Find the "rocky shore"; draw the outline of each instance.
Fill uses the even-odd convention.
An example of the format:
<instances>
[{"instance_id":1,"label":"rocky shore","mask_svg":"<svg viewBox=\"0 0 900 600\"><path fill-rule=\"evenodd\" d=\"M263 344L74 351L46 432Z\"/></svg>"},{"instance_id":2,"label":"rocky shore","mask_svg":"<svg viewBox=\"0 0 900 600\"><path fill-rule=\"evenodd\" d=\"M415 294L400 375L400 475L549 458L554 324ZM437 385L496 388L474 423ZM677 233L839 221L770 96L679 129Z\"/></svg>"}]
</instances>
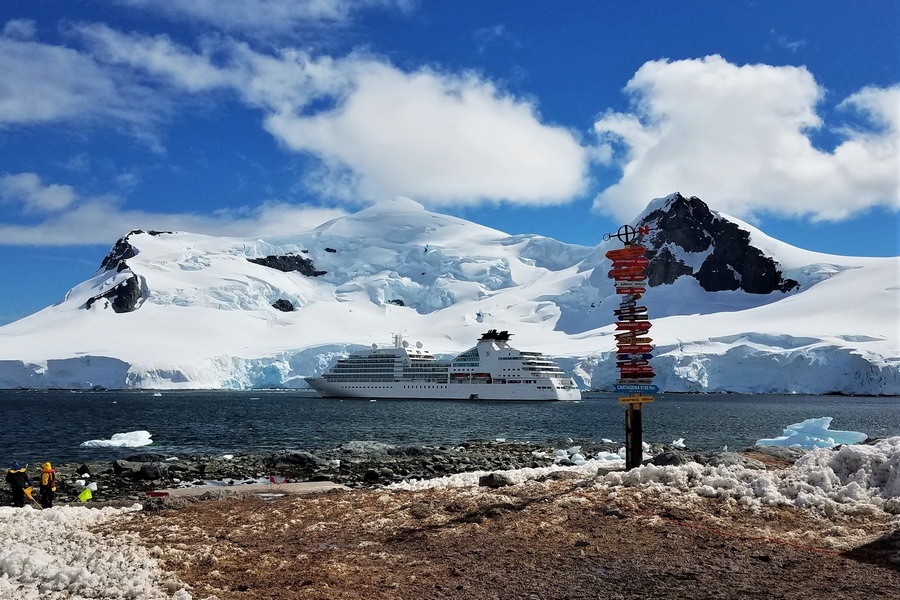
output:
<instances>
[{"instance_id":1,"label":"rocky shore","mask_svg":"<svg viewBox=\"0 0 900 600\"><path fill-rule=\"evenodd\" d=\"M78 495L88 484L95 484L90 502L94 504L128 504L147 501L149 491L194 486L216 488L273 480L277 482L329 481L353 488L374 488L413 479L427 479L468 472L548 467L553 465L568 466L608 453L615 453L621 448L621 444L565 439L538 443L475 440L453 446L393 446L377 442L355 441L333 448L312 451L295 449L227 455L205 455L171 456L148 451L131 453L113 461L55 465L59 482L56 503L79 503ZM691 461L707 464L741 464L754 468L766 468L761 459L790 464L802 454L801 450L772 447L755 447L743 453L724 452L698 453L662 445L651 445L648 453L653 457L645 462L676 465ZM9 505L12 498L7 488L0 491L0 503ZM502 479L486 477L482 485L502 486ZM36 482L40 473L32 472L32 477ZM620 464L613 462L610 468L620 468Z\"/></svg>"}]
</instances>

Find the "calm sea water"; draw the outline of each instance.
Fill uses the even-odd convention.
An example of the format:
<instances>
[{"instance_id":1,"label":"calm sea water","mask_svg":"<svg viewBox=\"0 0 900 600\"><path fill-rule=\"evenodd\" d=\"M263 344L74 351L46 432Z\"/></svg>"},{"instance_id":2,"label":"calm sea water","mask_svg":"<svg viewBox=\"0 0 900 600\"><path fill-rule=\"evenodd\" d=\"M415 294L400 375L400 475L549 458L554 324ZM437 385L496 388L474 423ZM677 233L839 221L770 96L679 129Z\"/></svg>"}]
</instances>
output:
<instances>
[{"instance_id":1,"label":"calm sea water","mask_svg":"<svg viewBox=\"0 0 900 600\"><path fill-rule=\"evenodd\" d=\"M282 448L329 449L349 440L372 440L399 445L446 445L474 439L545 441L562 438L624 440L624 409L614 394L592 394L581 401L557 403L327 399L296 391L223 392L219 391L163 392L158 397L147 391L72 392L68 391L0 391L0 461L36 464L43 461L68 462L121 458L142 449L177 455L189 453L235 453ZM814 417L833 416L832 429L859 431L873 437L900 436L900 397L868 397L659 394L655 402L643 406L644 441L668 443L682 437L689 448L699 450L745 447L757 439L778 436L787 425ZM137 430L150 431L154 444L141 449L81 447L82 442Z\"/></svg>"}]
</instances>

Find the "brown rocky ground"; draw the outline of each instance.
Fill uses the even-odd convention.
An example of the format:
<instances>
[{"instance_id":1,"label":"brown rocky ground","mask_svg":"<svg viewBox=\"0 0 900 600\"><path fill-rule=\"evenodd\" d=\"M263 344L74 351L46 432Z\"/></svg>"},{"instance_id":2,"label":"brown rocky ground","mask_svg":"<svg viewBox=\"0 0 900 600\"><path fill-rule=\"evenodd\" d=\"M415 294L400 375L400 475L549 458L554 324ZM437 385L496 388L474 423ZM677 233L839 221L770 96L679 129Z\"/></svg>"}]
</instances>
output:
<instances>
[{"instance_id":1,"label":"brown rocky ground","mask_svg":"<svg viewBox=\"0 0 900 600\"><path fill-rule=\"evenodd\" d=\"M823 518L799 509L771 508L755 511L717 500L695 498L677 504L637 488L620 489L614 499L592 481L560 479L492 489L439 489L414 492L361 489L304 497L242 497L192 503L176 508L135 514L127 525L164 565L189 586L194 598L241 599L536 599L732 599L756 597L771 599L839 598L845 600L895 597L900 586L900 570L896 562L898 523L891 515Z\"/></svg>"}]
</instances>

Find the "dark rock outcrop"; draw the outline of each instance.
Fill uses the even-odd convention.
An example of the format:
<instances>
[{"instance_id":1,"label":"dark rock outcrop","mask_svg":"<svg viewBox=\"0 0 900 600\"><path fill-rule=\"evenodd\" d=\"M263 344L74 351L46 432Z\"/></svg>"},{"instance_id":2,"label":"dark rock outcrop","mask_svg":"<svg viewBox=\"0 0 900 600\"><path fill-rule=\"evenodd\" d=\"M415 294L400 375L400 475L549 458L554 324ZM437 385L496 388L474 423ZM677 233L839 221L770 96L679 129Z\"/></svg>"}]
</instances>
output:
<instances>
[{"instance_id":1,"label":"dark rock outcrop","mask_svg":"<svg viewBox=\"0 0 900 600\"><path fill-rule=\"evenodd\" d=\"M696 197L686 198L678 193L667 201L666 205L647 214L637 225L651 227L651 232L642 236L642 243L648 247L647 257L650 261L647 269L648 285L653 286L672 284L678 277L689 275L695 278L706 291L740 290L756 294L768 294L776 291L787 292L799 286L797 281L784 277L776 262L750 243L750 234L733 222L715 215L702 200ZM683 253L696 254L709 252L698 268L694 269L676 256Z\"/></svg>"},{"instance_id":2,"label":"dark rock outcrop","mask_svg":"<svg viewBox=\"0 0 900 600\"><path fill-rule=\"evenodd\" d=\"M294 312L294 305L289 300L283 299L278 299L272 304L273 308L283 312Z\"/></svg>"},{"instance_id":3,"label":"dark rock outcrop","mask_svg":"<svg viewBox=\"0 0 900 600\"><path fill-rule=\"evenodd\" d=\"M147 233L148 235L155 236L165 234L171 234L171 231L162 231L150 230L146 232L140 229L135 229L116 242L101 263L100 269L108 271L113 270L120 272L127 267L125 261L137 255L138 252L130 242L131 236Z\"/></svg>"},{"instance_id":4,"label":"dark rock outcrop","mask_svg":"<svg viewBox=\"0 0 900 600\"><path fill-rule=\"evenodd\" d=\"M115 270L120 271L127 267L125 261L137 255L137 250L129 243L128 236L140 230L135 230L117 241L101 263L100 269L106 271Z\"/></svg>"},{"instance_id":5,"label":"dark rock outcrop","mask_svg":"<svg viewBox=\"0 0 900 600\"><path fill-rule=\"evenodd\" d=\"M110 301L110 305L115 313L125 313L134 311L137 307L142 297L141 284L137 275L132 274L129 278L113 287L103 293L88 299L85 304L85 308L88 309L96 302L102 299L106 299ZM124 265L124 261L120 264Z\"/></svg>"},{"instance_id":6,"label":"dark rock outcrop","mask_svg":"<svg viewBox=\"0 0 900 600\"><path fill-rule=\"evenodd\" d=\"M247 261L284 272L289 272L296 271L308 277L316 277L327 274L327 271L320 270L316 270L311 259L294 254L289 254L285 255L271 255L260 258L248 258Z\"/></svg>"}]
</instances>

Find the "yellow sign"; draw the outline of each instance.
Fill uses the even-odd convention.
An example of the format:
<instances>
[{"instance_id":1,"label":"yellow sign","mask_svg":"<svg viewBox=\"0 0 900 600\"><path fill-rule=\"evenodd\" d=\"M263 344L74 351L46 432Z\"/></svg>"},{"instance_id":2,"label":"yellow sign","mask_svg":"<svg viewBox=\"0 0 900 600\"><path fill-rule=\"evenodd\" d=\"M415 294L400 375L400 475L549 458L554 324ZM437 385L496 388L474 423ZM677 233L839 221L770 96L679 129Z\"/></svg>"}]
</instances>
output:
<instances>
[{"instance_id":1,"label":"yellow sign","mask_svg":"<svg viewBox=\"0 0 900 600\"><path fill-rule=\"evenodd\" d=\"M654 401L654 396L629 396L627 397L619 397L619 402L624 404L637 403L645 403Z\"/></svg>"}]
</instances>

